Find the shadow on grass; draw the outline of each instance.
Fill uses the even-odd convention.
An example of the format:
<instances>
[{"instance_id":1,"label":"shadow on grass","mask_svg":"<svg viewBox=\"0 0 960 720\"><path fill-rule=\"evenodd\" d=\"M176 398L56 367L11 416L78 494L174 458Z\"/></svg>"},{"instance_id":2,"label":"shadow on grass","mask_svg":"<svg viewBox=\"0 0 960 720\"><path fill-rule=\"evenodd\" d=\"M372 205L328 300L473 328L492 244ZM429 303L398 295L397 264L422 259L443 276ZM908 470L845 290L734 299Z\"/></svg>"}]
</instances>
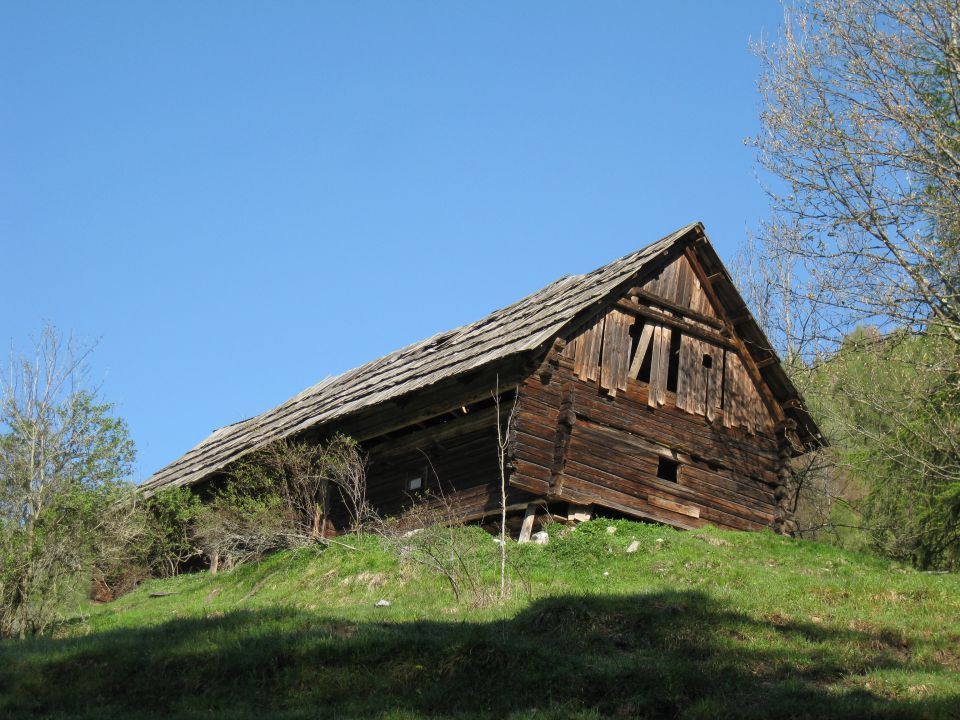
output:
<instances>
[{"instance_id":1,"label":"shadow on grass","mask_svg":"<svg viewBox=\"0 0 960 720\"><path fill-rule=\"evenodd\" d=\"M297 610L238 611L204 619L183 619L144 629L124 629L65 640L42 639L0 645L0 715L14 717L237 717L280 718L621 717L688 718L957 717L960 698L889 700L843 681L877 668L947 674L947 668L914 665L910 658L908 639L877 633L834 629L777 618L761 621L733 611L697 592L670 592L647 595L560 597L535 602L511 619L486 623L426 621L390 622L388 609L382 622L350 622Z\"/></svg>"}]
</instances>

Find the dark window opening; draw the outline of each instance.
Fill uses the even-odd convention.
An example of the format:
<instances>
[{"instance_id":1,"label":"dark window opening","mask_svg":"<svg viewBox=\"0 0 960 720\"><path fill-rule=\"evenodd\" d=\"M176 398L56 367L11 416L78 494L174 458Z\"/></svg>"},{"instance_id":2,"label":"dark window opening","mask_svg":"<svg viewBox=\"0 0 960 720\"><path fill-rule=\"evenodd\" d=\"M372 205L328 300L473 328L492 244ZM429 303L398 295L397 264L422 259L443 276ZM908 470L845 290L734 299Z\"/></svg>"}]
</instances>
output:
<instances>
[{"instance_id":1,"label":"dark window opening","mask_svg":"<svg viewBox=\"0 0 960 720\"><path fill-rule=\"evenodd\" d=\"M629 332L631 343L629 356L632 360L638 350L640 337L642 333L642 329L645 323L642 320L639 319L629 328Z\"/></svg>"},{"instance_id":2,"label":"dark window opening","mask_svg":"<svg viewBox=\"0 0 960 720\"><path fill-rule=\"evenodd\" d=\"M654 343L652 336L648 345L638 373L638 380L646 383L650 383L650 377L652 361L652 355Z\"/></svg>"},{"instance_id":3,"label":"dark window opening","mask_svg":"<svg viewBox=\"0 0 960 720\"><path fill-rule=\"evenodd\" d=\"M678 480L679 463L664 457L659 457L658 460L657 477L663 480L676 483Z\"/></svg>"},{"instance_id":4,"label":"dark window opening","mask_svg":"<svg viewBox=\"0 0 960 720\"><path fill-rule=\"evenodd\" d=\"M720 371L718 372L720 383L720 408L722 409L726 407L726 396L727 392L725 376L726 374L726 352L721 350L718 360Z\"/></svg>"},{"instance_id":5,"label":"dark window opening","mask_svg":"<svg viewBox=\"0 0 960 720\"><path fill-rule=\"evenodd\" d=\"M604 341L606 333L604 331L604 324L601 320L597 331L599 334L598 362L599 368L603 368L605 362L604 353L606 349ZM598 370L597 376L598 384L601 373Z\"/></svg>"},{"instance_id":6,"label":"dark window opening","mask_svg":"<svg viewBox=\"0 0 960 720\"><path fill-rule=\"evenodd\" d=\"M704 354L702 360L702 364L704 368L712 368L713 364L712 356L708 354Z\"/></svg>"},{"instance_id":7,"label":"dark window opening","mask_svg":"<svg viewBox=\"0 0 960 720\"><path fill-rule=\"evenodd\" d=\"M679 369L679 359L681 340L681 333L674 329L671 335L668 363L667 385L666 389L671 392L677 392Z\"/></svg>"}]
</instances>

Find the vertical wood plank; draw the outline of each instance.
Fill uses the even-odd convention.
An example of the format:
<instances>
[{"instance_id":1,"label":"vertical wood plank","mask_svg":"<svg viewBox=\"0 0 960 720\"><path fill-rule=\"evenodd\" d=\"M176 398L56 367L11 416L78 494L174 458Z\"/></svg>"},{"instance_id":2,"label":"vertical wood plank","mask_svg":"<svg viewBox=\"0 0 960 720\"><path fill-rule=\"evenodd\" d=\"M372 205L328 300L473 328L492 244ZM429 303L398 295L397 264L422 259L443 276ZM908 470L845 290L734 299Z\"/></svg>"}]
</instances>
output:
<instances>
[{"instance_id":1,"label":"vertical wood plank","mask_svg":"<svg viewBox=\"0 0 960 720\"><path fill-rule=\"evenodd\" d=\"M695 342L695 354L692 360L694 369L692 412L701 416L706 415L706 406L707 386L706 369L703 364L703 358L707 351L705 342L698 339Z\"/></svg>"},{"instance_id":2,"label":"vertical wood plank","mask_svg":"<svg viewBox=\"0 0 960 720\"><path fill-rule=\"evenodd\" d=\"M736 354L730 351L725 351L724 394L724 414L723 423L727 428L741 425L740 415L743 402L742 395L739 386L739 375L738 370L740 362Z\"/></svg>"},{"instance_id":3,"label":"vertical wood plank","mask_svg":"<svg viewBox=\"0 0 960 720\"><path fill-rule=\"evenodd\" d=\"M677 303L685 307L691 307L691 301L693 294L693 281L695 280L693 272L685 256L681 256L678 260L679 265L678 269L677 290Z\"/></svg>"},{"instance_id":4,"label":"vertical wood plank","mask_svg":"<svg viewBox=\"0 0 960 720\"><path fill-rule=\"evenodd\" d=\"M691 293L690 308L696 312L704 314L703 306L705 298L705 295L703 291L698 278L694 277L691 289Z\"/></svg>"},{"instance_id":5,"label":"vertical wood plank","mask_svg":"<svg viewBox=\"0 0 960 720\"><path fill-rule=\"evenodd\" d=\"M724 385L724 425L728 427L742 427L752 433L770 429L772 420L739 356L730 350L725 352Z\"/></svg>"},{"instance_id":6,"label":"vertical wood plank","mask_svg":"<svg viewBox=\"0 0 960 720\"><path fill-rule=\"evenodd\" d=\"M600 367L600 386L608 391L612 396L616 395L617 390L625 390L631 344L629 331L634 319L633 316L616 309L611 309L605 317L602 355Z\"/></svg>"},{"instance_id":7,"label":"vertical wood plank","mask_svg":"<svg viewBox=\"0 0 960 720\"><path fill-rule=\"evenodd\" d=\"M680 345L678 374L676 396L676 408L687 411L687 400L689 393L690 378L689 369L689 350L688 335L681 335Z\"/></svg>"},{"instance_id":8,"label":"vertical wood plank","mask_svg":"<svg viewBox=\"0 0 960 720\"><path fill-rule=\"evenodd\" d=\"M677 302L677 285L681 258L679 258L665 268L664 273L664 277L661 287L661 296L673 302Z\"/></svg>"},{"instance_id":9,"label":"vertical wood plank","mask_svg":"<svg viewBox=\"0 0 960 720\"><path fill-rule=\"evenodd\" d=\"M712 367L706 370L707 389L706 394L706 416L711 422L715 419L717 412L722 407L724 370L724 350L709 343L703 342L704 352L710 355L712 359Z\"/></svg>"},{"instance_id":10,"label":"vertical wood plank","mask_svg":"<svg viewBox=\"0 0 960 720\"><path fill-rule=\"evenodd\" d=\"M635 353L628 373L629 377L634 379L638 378L640 370L653 337L654 323L646 322L642 328L636 352Z\"/></svg>"},{"instance_id":11,"label":"vertical wood plank","mask_svg":"<svg viewBox=\"0 0 960 720\"><path fill-rule=\"evenodd\" d=\"M707 385L708 369L703 364L705 355L708 354L707 343L698 339L696 342L696 356L694 361L696 368L695 395L695 413L699 415L705 416L707 412Z\"/></svg>"},{"instance_id":12,"label":"vertical wood plank","mask_svg":"<svg viewBox=\"0 0 960 720\"><path fill-rule=\"evenodd\" d=\"M663 326L657 326L654 335L653 360L651 367L651 378L648 403L654 407L661 406L665 403L667 390L666 388L670 357L671 328Z\"/></svg>"},{"instance_id":13,"label":"vertical wood plank","mask_svg":"<svg viewBox=\"0 0 960 720\"><path fill-rule=\"evenodd\" d=\"M677 408L693 413L691 406L692 380L694 369L694 359L695 353L693 343L694 339L685 334L681 336L677 388Z\"/></svg>"},{"instance_id":14,"label":"vertical wood plank","mask_svg":"<svg viewBox=\"0 0 960 720\"><path fill-rule=\"evenodd\" d=\"M662 271L660 274L651 279L642 286L645 291L658 295L660 294L659 287L660 279L662 275Z\"/></svg>"},{"instance_id":15,"label":"vertical wood plank","mask_svg":"<svg viewBox=\"0 0 960 720\"><path fill-rule=\"evenodd\" d=\"M648 393L648 406L657 408L659 396L658 384L660 377L661 352L663 327L655 324L653 333L650 378L650 383Z\"/></svg>"},{"instance_id":16,"label":"vertical wood plank","mask_svg":"<svg viewBox=\"0 0 960 720\"><path fill-rule=\"evenodd\" d=\"M600 315L593 324L584 331L578 339L575 363L575 371L578 377L584 380L591 381L596 380L598 376L600 355L604 321L604 316Z\"/></svg>"},{"instance_id":17,"label":"vertical wood plank","mask_svg":"<svg viewBox=\"0 0 960 720\"><path fill-rule=\"evenodd\" d=\"M717 314L710 302L695 272L691 268L691 273L694 275L692 289L693 294L690 303L691 309L709 317L716 318Z\"/></svg>"}]
</instances>

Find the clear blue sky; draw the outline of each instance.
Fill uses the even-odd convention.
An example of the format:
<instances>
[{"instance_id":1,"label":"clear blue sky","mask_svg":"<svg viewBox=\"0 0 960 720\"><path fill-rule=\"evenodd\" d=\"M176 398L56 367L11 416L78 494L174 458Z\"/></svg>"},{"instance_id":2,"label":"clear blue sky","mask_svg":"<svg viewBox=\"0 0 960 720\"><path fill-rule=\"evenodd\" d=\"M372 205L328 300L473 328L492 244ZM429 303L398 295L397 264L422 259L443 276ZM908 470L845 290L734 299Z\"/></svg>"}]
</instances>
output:
<instances>
[{"instance_id":1,"label":"clear blue sky","mask_svg":"<svg viewBox=\"0 0 960 720\"><path fill-rule=\"evenodd\" d=\"M103 338L92 360L92 375L129 425L140 452L135 479L141 481L219 427L269 408L317 381L436 332L475 320L565 274L588 271L693 220L701 219L726 260L766 211L745 137L757 132L756 62L748 40L778 30L780 4L769 2L434 2L86 3L4 2L0 7L0 260L3 294L0 340L24 349L46 320L85 339Z\"/></svg>"}]
</instances>

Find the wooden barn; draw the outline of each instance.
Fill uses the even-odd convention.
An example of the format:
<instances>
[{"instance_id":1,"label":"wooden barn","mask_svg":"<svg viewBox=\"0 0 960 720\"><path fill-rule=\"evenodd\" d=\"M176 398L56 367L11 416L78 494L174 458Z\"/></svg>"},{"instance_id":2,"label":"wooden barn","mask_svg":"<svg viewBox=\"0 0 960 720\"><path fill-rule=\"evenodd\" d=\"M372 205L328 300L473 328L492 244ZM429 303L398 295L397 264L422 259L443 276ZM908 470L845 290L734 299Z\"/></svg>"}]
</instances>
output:
<instances>
[{"instance_id":1,"label":"wooden barn","mask_svg":"<svg viewBox=\"0 0 960 720\"><path fill-rule=\"evenodd\" d=\"M785 489L790 459L822 443L819 432L698 222L588 274L564 277L531 295L472 324L434 336L307 389L272 410L218 430L186 454L148 479L142 487L148 495L168 486L195 485L221 479L234 461L284 437L318 440L340 431L360 441L368 456L368 498L382 514L398 513L416 496L438 485L464 518L479 520L499 513L500 475L494 392L499 390L501 419L513 413L508 433L508 510L516 516L543 512L577 519L598 512L641 518L688 529L708 524L742 530L769 528L788 533L792 526Z\"/></svg>"}]
</instances>

